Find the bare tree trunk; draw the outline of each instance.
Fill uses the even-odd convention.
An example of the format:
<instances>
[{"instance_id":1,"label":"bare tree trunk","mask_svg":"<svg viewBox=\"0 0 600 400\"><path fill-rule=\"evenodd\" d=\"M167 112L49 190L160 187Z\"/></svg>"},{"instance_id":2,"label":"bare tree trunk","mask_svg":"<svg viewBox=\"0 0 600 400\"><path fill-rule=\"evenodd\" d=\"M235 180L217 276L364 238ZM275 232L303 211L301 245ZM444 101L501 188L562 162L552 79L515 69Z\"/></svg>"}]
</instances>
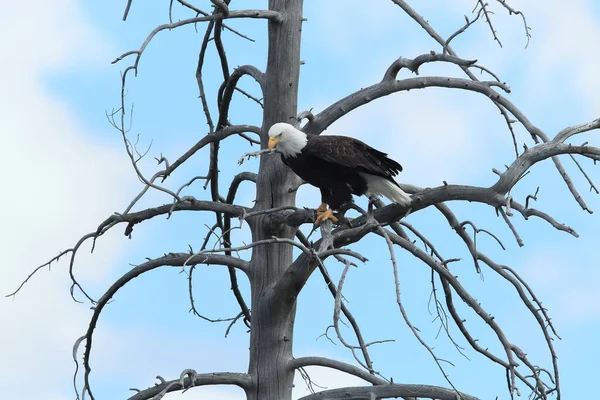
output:
<instances>
[{"instance_id":1,"label":"bare tree trunk","mask_svg":"<svg viewBox=\"0 0 600 400\"><path fill-rule=\"evenodd\" d=\"M292 247L286 243L255 247L250 266L252 325L250 337L250 360L248 372L254 382L247 394L249 399L267 399L290 400L295 372L288 367L292 357L292 342L295 313L295 303L274 303L271 288L292 261ZM300 45L302 18L302 0L269 0L269 9L282 12L285 20L281 23L269 23L269 44L264 97L264 115L261 139L262 147L266 147L268 128L276 122L290 122L296 117L300 61ZM279 156L261 157L256 189L258 193L254 209L261 210L295 204L295 193L289 193L294 177L287 168L283 168ZM256 241L274 236L290 238L294 236L294 229L282 224L276 225L271 224L268 215L255 218L251 222L252 240Z\"/></svg>"}]
</instances>

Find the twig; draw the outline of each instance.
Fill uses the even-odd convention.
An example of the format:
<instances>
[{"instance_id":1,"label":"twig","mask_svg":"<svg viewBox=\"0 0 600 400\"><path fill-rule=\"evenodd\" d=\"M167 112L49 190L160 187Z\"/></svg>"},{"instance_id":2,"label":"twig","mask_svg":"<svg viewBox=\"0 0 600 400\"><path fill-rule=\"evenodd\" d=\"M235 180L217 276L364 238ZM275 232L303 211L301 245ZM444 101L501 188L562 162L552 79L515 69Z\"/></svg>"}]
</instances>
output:
<instances>
[{"instance_id":1,"label":"twig","mask_svg":"<svg viewBox=\"0 0 600 400\"><path fill-rule=\"evenodd\" d=\"M519 246L522 247L524 246L523 240L522 240L515 227L510 220L507 214L502 208L498 208L498 209L504 220L510 229L514 236Z\"/></svg>"},{"instance_id":2,"label":"twig","mask_svg":"<svg viewBox=\"0 0 600 400\"><path fill-rule=\"evenodd\" d=\"M479 19L481 15L482 9L479 9L476 16L473 20L469 20L469 18L465 15L464 17L466 22L464 26L463 26L454 33L448 37L443 47L443 52L447 54L447 49L451 41L456 37L467 30L467 29Z\"/></svg>"},{"instance_id":3,"label":"twig","mask_svg":"<svg viewBox=\"0 0 600 400\"><path fill-rule=\"evenodd\" d=\"M500 47L502 47L502 43L501 42L497 36L497 32L493 26L490 15L494 13L488 10L488 6L490 5L482 0L477 0L477 3L481 9L482 9L485 16L486 23L488 24L489 28L493 35L494 40L498 43Z\"/></svg>"},{"instance_id":4,"label":"twig","mask_svg":"<svg viewBox=\"0 0 600 400\"><path fill-rule=\"evenodd\" d=\"M253 157L257 157L262 155L265 154L274 153L277 151L273 149L262 149L262 150L251 152L244 153L239 159L237 163L239 164L237 165L242 165L245 159L247 158L248 160Z\"/></svg>"}]
</instances>

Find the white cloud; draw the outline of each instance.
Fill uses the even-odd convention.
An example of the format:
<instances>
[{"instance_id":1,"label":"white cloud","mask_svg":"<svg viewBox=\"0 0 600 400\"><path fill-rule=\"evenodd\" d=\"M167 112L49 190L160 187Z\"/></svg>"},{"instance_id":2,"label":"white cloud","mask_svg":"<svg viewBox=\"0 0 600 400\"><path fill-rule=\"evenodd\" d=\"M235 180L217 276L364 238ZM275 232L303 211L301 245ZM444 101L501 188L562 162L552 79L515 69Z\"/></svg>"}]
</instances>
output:
<instances>
[{"instance_id":1,"label":"white cloud","mask_svg":"<svg viewBox=\"0 0 600 400\"><path fill-rule=\"evenodd\" d=\"M11 39L4 42L0 73L3 77L0 101L0 146L3 150L3 194L0 198L1 219L0 244L4 259L0 267L0 294L11 293L32 269L64 249L72 246L80 236L94 229L98 223L123 205L125 182L122 171L128 167L119 149L111 148L96 141L87 134L83 123L73 118L67 106L46 92L42 78L48 71L93 64L107 47L95 32L77 1L65 0L51 3L39 0L31 2L12 2L0 13L0 36ZM0 374L11 386L3 388L4 397L14 399L55 399L72 394L70 378L74 365L71 360L71 349L74 341L85 329L89 315L89 306L75 304L70 298L68 291L67 263L63 260L58 264L54 264L51 272L43 270L13 299L0 299L0 319L3 328L0 333ZM79 270L85 279L101 279L119 250L109 237L93 258L81 254Z\"/></svg>"},{"instance_id":2,"label":"white cloud","mask_svg":"<svg viewBox=\"0 0 600 400\"><path fill-rule=\"evenodd\" d=\"M105 57L108 46L89 23L87 16L82 13L80 2L76 0L57 0L50 4L42 0L34 0L27 3L19 2L12 2L8 5L3 5L0 17L0 33L2 37L14 39L6 42L3 48L3 61L2 66L3 72L10 71L24 80L21 84L31 81L34 77L28 74L44 72L49 68L59 68L75 64L81 67L82 63L89 65L99 60L106 61Z\"/></svg>"}]
</instances>

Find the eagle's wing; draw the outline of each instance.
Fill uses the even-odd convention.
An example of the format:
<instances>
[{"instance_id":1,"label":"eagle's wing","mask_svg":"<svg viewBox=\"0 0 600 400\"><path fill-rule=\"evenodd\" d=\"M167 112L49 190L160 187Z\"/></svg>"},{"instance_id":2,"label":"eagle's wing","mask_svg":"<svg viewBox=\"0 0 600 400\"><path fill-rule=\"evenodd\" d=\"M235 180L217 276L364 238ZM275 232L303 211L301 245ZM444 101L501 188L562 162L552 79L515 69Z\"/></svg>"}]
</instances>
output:
<instances>
[{"instance_id":1,"label":"eagle's wing","mask_svg":"<svg viewBox=\"0 0 600 400\"><path fill-rule=\"evenodd\" d=\"M389 178L397 175L402 169L401 165L388 157L386 153L376 150L359 140L350 137L329 135L321 136L316 136L310 135L306 146L302 151L306 153L332 163L339 164L347 167L360 169L365 172Z\"/></svg>"}]
</instances>

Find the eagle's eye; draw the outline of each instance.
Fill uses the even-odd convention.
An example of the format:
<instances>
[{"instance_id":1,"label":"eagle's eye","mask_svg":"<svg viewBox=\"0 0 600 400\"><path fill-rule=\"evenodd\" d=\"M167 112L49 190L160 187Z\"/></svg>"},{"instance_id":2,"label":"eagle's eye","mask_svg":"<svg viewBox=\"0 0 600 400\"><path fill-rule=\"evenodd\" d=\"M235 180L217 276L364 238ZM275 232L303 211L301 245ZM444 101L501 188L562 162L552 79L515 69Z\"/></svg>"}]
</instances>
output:
<instances>
[{"instance_id":1,"label":"eagle's eye","mask_svg":"<svg viewBox=\"0 0 600 400\"><path fill-rule=\"evenodd\" d=\"M283 132L282 132L278 134L277 137L281 137L283 134Z\"/></svg>"}]
</instances>

